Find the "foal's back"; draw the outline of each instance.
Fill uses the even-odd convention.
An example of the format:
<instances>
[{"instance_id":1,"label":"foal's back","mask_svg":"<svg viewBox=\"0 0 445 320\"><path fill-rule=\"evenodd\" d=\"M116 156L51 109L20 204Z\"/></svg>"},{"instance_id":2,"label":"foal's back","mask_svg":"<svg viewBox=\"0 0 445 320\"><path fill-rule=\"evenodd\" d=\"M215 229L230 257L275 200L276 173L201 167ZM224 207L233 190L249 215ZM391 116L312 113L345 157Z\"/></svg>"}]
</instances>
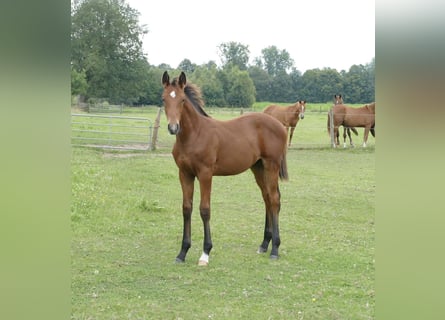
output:
<instances>
[{"instance_id":1,"label":"foal's back","mask_svg":"<svg viewBox=\"0 0 445 320\"><path fill-rule=\"evenodd\" d=\"M242 152L247 149L255 149L261 156L266 155L270 156L271 153L281 154L285 148L287 136L286 130L279 121L263 113L247 113L237 118L225 121L215 120L211 125L216 126L212 129L218 131L219 146L221 147L225 145L232 150L237 149Z\"/></svg>"}]
</instances>

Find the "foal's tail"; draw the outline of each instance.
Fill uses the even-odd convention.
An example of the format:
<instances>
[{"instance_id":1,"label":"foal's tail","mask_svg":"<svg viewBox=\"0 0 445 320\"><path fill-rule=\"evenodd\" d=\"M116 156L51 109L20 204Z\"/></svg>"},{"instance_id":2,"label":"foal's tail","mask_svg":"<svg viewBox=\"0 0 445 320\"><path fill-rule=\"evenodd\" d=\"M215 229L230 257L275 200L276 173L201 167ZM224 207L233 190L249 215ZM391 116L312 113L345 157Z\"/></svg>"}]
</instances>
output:
<instances>
[{"instance_id":1,"label":"foal's tail","mask_svg":"<svg viewBox=\"0 0 445 320\"><path fill-rule=\"evenodd\" d=\"M287 181L289 178L288 174L287 165L286 152L284 152L282 157L280 166L279 175L280 179L283 180Z\"/></svg>"},{"instance_id":2,"label":"foal's tail","mask_svg":"<svg viewBox=\"0 0 445 320\"><path fill-rule=\"evenodd\" d=\"M350 126L350 130L353 131L354 134L357 135L358 135L358 133L356 129L357 128L351 127Z\"/></svg>"}]
</instances>

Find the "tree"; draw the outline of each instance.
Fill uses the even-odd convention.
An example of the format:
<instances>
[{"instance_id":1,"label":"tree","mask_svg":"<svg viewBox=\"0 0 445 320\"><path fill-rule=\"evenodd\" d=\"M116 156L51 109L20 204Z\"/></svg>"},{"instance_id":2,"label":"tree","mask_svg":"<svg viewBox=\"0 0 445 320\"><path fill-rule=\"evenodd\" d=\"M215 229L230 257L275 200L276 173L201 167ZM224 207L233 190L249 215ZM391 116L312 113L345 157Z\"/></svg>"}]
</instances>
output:
<instances>
[{"instance_id":1,"label":"tree","mask_svg":"<svg viewBox=\"0 0 445 320\"><path fill-rule=\"evenodd\" d=\"M348 98L347 103L365 103L374 101L374 93L375 89L374 82L374 68L368 68L362 65L353 65L346 74L344 80L345 94Z\"/></svg>"},{"instance_id":2,"label":"tree","mask_svg":"<svg viewBox=\"0 0 445 320\"><path fill-rule=\"evenodd\" d=\"M256 89L256 101L271 101L271 78L267 72L258 66L250 66L249 69L249 75L253 82Z\"/></svg>"},{"instance_id":3,"label":"tree","mask_svg":"<svg viewBox=\"0 0 445 320\"><path fill-rule=\"evenodd\" d=\"M250 52L247 46L237 42L233 42L221 43L218 47L219 51L219 55L222 62L223 68L231 66L237 66L241 70L247 70L247 65L249 60L249 56Z\"/></svg>"},{"instance_id":4,"label":"tree","mask_svg":"<svg viewBox=\"0 0 445 320\"><path fill-rule=\"evenodd\" d=\"M196 67L196 64L194 64L188 59L183 59L178 66L178 69L183 71L186 73L193 73Z\"/></svg>"},{"instance_id":5,"label":"tree","mask_svg":"<svg viewBox=\"0 0 445 320\"><path fill-rule=\"evenodd\" d=\"M222 72L226 73L227 81L226 100L228 105L234 107L241 107L250 108L255 101L255 88L254 84L247 71L242 71L236 66L232 67L234 68L227 69Z\"/></svg>"},{"instance_id":6,"label":"tree","mask_svg":"<svg viewBox=\"0 0 445 320\"><path fill-rule=\"evenodd\" d=\"M370 63L368 63L365 67L365 82L364 95L362 99L362 101L366 103L369 102L375 101L375 58L373 58Z\"/></svg>"},{"instance_id":7,"label":"tree","mask_svg":"<svg viewBox=\"0 0 445 320\"><path fill-rule=\"evenodd\" d=\"M141 84L142 88L142 93L138 99L137 104L142 105L151 105L162 106L162 99L161 97L163 89L161 82L162 75L165 70L152 66L148 66L143 68L145 71L144 78Z\"/></svg>"},{"instance_id":8,"label":"tree","mask_svg":"<svg viewBox=\"0 0 445 320\"><path fill-rule=\"evenodd\" d=\"M301 92L304 97L306 97L305 101L306 100L315 103L320 101L318 95L318 83L319 69L310 69L312 70L307 70L302 76L302 88Z\"/></svg>"},{"instance_id":9,"label":"tree","mask_svg":"<svg viewBox=\"0 0 445 320\"><path fill-rule=\"evenodd\" d=\"M285 50L280 50L275 46L269 46L269 47L262 49L262 58L257 59L257 65L262 66L267 73L272 77L276 76L280 74L284 74L293 67L294 63L293 59L291 58L289 53Z\"/></svg>"},{"instance_id":10,"label":"tree","mask_svg":"<svg viewBox=\"0 0 445 320\"><path fill-rule=\"evenodd\" d=\"M80 72L72 68L71 69L71 93L73 96L76 95L85 96L87 92L88 85L86 80L86 76L84 71L80 71Z\"/></svg>"},{"instance_id":11,"label":"tree","mask_svg":"<svg viewBox=\"0 0 445 320\"><path fill-rule=\"evenodd\" d=\"M300 71L294 67L293 66L292 70L289 75L291 83L292 91L294 95L296 101L301 100L307 100L302 94L301 89L302 91L302 75Z\"/></svg>"},{"instance_id":12,"label":"tree","mask_svg":"<svg viewBox=\"0 0 445 320\"><path fill-rule=\"evenodd\" d=\"M217 69L216 64L210 64L209 64L196 67L195 71L190 77L190 81L198 85L201 89L206 106L211 106L222 107L226 105L226 101L225 101L223 85L220 80L218 74L218 73L222 72Z\"/></svg>"},{"instance_id":13,"label":"tree","mask_svg":"<svg viewBox=\"0 0 445 320\"><path fill-rule=\"evenodd\" d=\"M297 93L293 91L291 77L284 72L283 72L273 77L273 82L272 80L271 85L269 99L270 101L279 102L295 102L296 100Z\"/></svg>"},{"instance_id":14,"label":"tree","mask_svg":"<svg viewBox=\"0 0 445 320\"><path fill-rule=\"evenodd\" d=\"M341 92L343 92L343 86L342 79L340 75L336 69L329 68L325 68L320 70L318 80L319 91L317 95L318 102L331 102L334 94Z\"/></svg>"},{"instance_id":15,"label":"tree","mask_svg":"<svg viewBox=\"0 0 445 320\"><path fill-rule=\"evenodd\" d=\"M71 39L72 49L72 63L73 69L80 73L84 73L88 84L87 95L91 97L105 98L114 103L131 103L137 101L143 90L141 84L145 74L144 66L146 67L145 58L143 54L141 36L148 31L138 23L139 12L128 6L124 0L85 0L77 2L73 7Z\"/></svg>"}]
</instances>

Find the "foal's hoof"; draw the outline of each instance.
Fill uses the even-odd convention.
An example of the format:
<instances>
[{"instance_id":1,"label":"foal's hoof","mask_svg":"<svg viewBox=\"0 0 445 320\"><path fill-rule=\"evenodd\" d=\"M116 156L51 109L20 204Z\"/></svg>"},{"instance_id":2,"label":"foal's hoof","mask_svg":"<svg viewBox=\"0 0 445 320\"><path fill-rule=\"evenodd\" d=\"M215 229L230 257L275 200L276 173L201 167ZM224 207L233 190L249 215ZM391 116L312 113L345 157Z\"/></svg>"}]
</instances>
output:
<instances>
[{"instance_id":1,"label":"foal's hoof","mask_svg":"<svg viewBox=\"0 0 445 320\"><path fill-rule=\"evenodd\" d=\"M180 258L177 257L175 260L175 263L180 264L180 263L184 263L185 261L180 259Z\"/></svg>"},{"instance_id":2,"label":"foal's hoof","mask_svg":"<svg viewBox=\"0 0 445 320\"><path fill-rule=\"evenodd\" d=\"M203 260L199 260L198 262L198 266L208 266L209 262L208 264L208 261Z\"/></svg>"},{"instance_id":3,"label":"foal's hoof","mask_svg":"<svg viewBox=\"0 0 445 320\"><path fill-rule=\"evenodd\" d=\"M267 247L265 250L264 248L260 246L257 251L258 254L261 254L267 252Z\"/></svg>"},{"instance_id":4,"label":"foal's hoof","mask_svg":"<svg viewBox=\"0 0 445 320\"><path fill-rule=\"evenodd\" d=\"M278 258L278 255L270 255L270 259L273 260L278 260L279 256Z\"/></svg>"}]
</instances>

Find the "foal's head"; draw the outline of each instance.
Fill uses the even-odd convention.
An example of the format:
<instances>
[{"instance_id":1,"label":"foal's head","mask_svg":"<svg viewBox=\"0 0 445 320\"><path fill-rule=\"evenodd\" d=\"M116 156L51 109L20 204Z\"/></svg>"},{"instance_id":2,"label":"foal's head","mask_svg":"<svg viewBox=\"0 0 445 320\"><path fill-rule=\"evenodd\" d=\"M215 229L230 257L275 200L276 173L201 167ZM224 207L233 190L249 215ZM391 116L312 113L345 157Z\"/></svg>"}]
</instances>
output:
<instances>
[{"instance_id":1,"label":"foal's head","mask_svg":"<svg viewBox=\"0 0 445 320\"><path fill-rule=\"evenodd\" d=\"M210 117L203 108L204 104L204 101L202 97L201 90L196 85L186 82L186 77L183 71L178 78L174 78L170 84L170 79L167 71L165 71L162 78L162 82L164 89L162 97L168 122L168 129L171 134L178 134L181 129L181 117L185 108L185 104L190 107L193 107L197 113L205 117Z\"/></svg>"},{"instance_id":2,"label":"foal's head","mask_svg":"<svg viewBox=\"0 0 445 320\"><path fill-rule=\"evenodd\" d=\"M343 104L343 102L342 95L334 95L334 105Z\"/></svg>"},{"instance_id":3,"label":"foal's head","mask_svg":"<svg viewBox=\"0 0 445 320\"><path fill-rule=\"evenodd\" d=\"M162 83L164 87L162 98L164 105L168 123L168 130L171 134L176 135L180 129L180 125L181 113L183 109L186 96L184 90L185 85L186 87L186 75L182 71L178 79L174 79L170 84L170 78L166 70L162 78Z\"/></svg>"}]
</instances>

